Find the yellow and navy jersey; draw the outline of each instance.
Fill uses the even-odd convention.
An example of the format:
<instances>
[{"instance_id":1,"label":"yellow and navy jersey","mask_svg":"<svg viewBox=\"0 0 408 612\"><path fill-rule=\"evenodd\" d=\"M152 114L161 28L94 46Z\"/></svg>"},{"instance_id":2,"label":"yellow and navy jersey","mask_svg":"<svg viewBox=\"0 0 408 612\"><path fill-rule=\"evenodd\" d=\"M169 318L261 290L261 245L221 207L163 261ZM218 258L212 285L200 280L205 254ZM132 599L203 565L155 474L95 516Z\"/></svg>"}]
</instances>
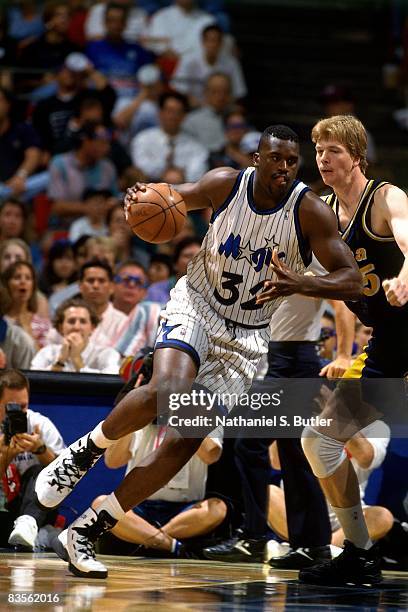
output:
<instances>
[{"instance_id":1,"label":"yellow and navy jersey","mask_svg":"<svg viewBox=\"0 0 408 612\"><path fill-rule=\"evenodd\" d=\"M408 328L408 305L401 307L391 306L387 300L382 285L383 280L398 276L404 262L404 257L393 236L378 236L371 227L371 211L376 191L388 183L377 180L368 180L355 212L347 227L341 230L339 223L339 230L343 239L352 251L363 278L363 295L358 302L346 302L347 306L351 309L364 324L375 328L375 332L402 326L407 332ZM339 218L339 203L337 197L334 193L324 198Z\"/></svg>"}]
</instances>

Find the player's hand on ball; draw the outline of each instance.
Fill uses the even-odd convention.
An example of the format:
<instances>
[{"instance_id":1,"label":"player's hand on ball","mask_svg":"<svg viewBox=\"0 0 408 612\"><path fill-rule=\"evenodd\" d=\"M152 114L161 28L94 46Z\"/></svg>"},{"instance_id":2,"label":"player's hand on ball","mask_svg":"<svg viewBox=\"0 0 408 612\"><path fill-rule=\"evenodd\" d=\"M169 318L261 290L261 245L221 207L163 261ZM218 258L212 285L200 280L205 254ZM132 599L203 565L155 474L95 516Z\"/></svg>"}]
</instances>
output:
<instances>
[{"instance_id":1,"label":"player's hand on ball","mask_svg":"<svg viewBox=\"0 0 408 612\"><path fill-rule=\"evenodd\" d=\"M271 262L270 267L277 277L276 281L269 280L265 281L262 293L257 297L256 302L258 304L263 304L279 297L288 296L297 293L301 293L301 288L304 282L304 275L299 275L289 268L284 262L280 260L276 249L274 249Z\"/></svg>"},{"instance_id":2,"label":"player's hand on ball","mask_svg":"<svg viewBox=\"0 0 408 612\"><path fill-rule=\"evenodd\" d=\"M126 221L129 219L130 207L134 204L136 204L138 200L137 193L140 192L145 193L147 188L145 183L140 182L136 182L133 186L127 189L124 200L124 209Z\"/></svg>"},{"instance_id":3,"label":"player's hand on ball","mask_svg":"<svg viewBox=\"0 0 408 612\"><path fill-rule=\"evenodd\" d=\"M393 278L388 280L384 280L382 284L386 297L387 301L393 306L400 307L405 305L408 301L408 284L404 283L398 278Z\"/></svg>"}]
</instances>

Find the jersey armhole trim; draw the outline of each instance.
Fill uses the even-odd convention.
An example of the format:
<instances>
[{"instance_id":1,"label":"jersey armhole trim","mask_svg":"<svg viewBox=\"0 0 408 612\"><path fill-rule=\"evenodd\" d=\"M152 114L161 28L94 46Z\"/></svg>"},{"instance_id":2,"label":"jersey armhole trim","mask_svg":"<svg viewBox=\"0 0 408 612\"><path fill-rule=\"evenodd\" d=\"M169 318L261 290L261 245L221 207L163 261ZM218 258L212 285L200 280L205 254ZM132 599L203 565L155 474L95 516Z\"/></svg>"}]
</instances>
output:
<instances>
[{"instance_id":1,"label":"jersey armhole trim","mask_svg":"<svg viewBox=\"0 0 408 612\"><path fill-rule=\"evenodd\" d=\"M310 250L310 254L307 253L306 242L303 235L299 218L299 207L304 195L309 191L311 191L309 187L305 187L298 196L293 210L295 227L296 234L298 239L299 251L301 255L305 267L308 267L312 261L312 253Z\"/></svg>"},{"instance_id":2,"label":"jersey armhole trim","mask_svg":"<svg viewBox=\"0 0 408 612\"><path fill-rule=\"evenodd\" d=\"M373 203L374 197L377 190L389 183L384 181L376 185L371 193L362 215L362 224L364 232L372 239L379 242L395 242L395 239L393 235L389 236L381 236L375 233L369 226L367 220L367 215L369 210Z\"/></svg>"},{"instance_id":3,"label":"jersey armhole trim","mask_svg":"<svg viewBox=\"0 0 408 612\"><path fill-rule=\"evenodd\" d=\"M213 213L210 220L211 225L219 215L222 212L226 209L233 199L237 193L245 170L241 170L237 177L230 193L226 199L220 207L215 211Z\"/></svg>"}]
</instances>

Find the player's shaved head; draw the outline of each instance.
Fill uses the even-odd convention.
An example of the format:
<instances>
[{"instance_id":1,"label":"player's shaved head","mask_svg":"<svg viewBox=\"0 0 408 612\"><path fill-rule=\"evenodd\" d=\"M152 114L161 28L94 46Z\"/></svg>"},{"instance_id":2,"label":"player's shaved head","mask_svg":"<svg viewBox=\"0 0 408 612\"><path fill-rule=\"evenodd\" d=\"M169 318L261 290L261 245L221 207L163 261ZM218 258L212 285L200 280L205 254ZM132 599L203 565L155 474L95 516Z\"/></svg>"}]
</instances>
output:
<instances>
[{"instance_id":1,"label":"player's shaved head","mask_svg":"<svg viewBox=\"0 0 408 612\"><path fill-rule=\"evenodd\" d=\"M267 127L263 132L260 139L258 149L262 146L263 143L268 141L274 137L281 140L287 140L292 141L299 144L299 138L297 134L292 129L287 126L280 124L272 125Z\"/></svg>"}]
</instances>

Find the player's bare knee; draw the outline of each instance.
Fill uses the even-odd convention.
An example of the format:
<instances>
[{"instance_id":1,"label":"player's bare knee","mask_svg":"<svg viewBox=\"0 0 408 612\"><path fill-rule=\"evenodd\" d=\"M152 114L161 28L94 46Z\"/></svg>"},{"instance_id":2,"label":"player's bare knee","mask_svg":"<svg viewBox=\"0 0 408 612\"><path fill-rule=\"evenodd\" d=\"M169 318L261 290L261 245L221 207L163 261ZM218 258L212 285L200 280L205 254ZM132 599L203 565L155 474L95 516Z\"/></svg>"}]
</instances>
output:
<instances>
[{"instance_id":1,"label":"player's bare knee","mask_svg":"<svg viewBox=\"0 0 408 612\"><path fill-rule=\"evenodd\" d=\"M222 500L218 498L210 498L206 500L208 504L208 509L211 515L218 524L222 522L225 518L227 513L227 507L226 503Z\"/></svg>"},{"instance_id":2,"label":"player's bare knee","mask_svg":"<svg viewBox=\"0 0 408 612\"><path fill-rule=\"evenodd\" d=\"M107 497L106 495L101 495L97 497L92 501L91 507L96 510L102 503Z\"/></svg>"},{"instance_id":3,"label":"player's bare knee","mask_svg":"<svg viewBox=\"0 0 408 612\"><path fill-rule=\"evenodd\" d=\"M335 473L346 458L346 454L344 448L344 443L335 439L324 435L314 428L308 426L303 429L301 440L302 447L306 457L314 473L317 478L327 478Z\"/></svg>"}]
</instances>

